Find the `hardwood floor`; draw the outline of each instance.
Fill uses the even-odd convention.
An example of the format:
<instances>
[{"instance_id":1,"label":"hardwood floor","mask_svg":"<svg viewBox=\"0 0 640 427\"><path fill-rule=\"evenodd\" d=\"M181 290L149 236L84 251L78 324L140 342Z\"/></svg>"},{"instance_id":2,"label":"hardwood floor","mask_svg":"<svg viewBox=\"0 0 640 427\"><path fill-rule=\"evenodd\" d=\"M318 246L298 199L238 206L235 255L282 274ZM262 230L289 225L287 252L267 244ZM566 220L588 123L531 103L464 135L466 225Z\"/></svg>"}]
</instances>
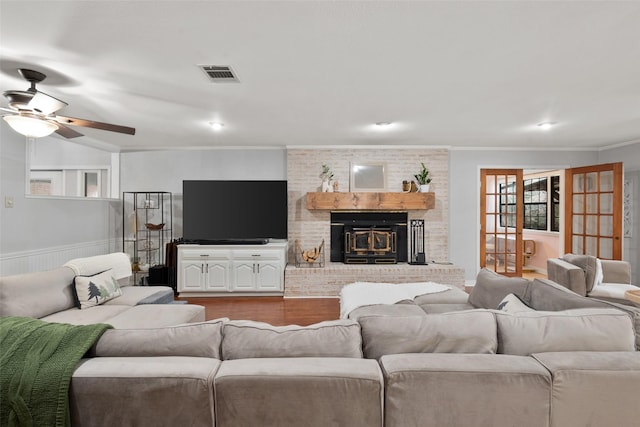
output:
<instances>
[{"instance_id":1,"label":"hardwood floor","mask_svg":"<svg viewBox=\"0 0 640 427\"><path fill-rule=\"evenodd\" d=\"M327 320L334 320L339 318L340 305L338 298L286 298L280 297L206 297L202 298L175 298L179 300L186 300L191 304L204 305L206 321L227 316L230 320L251 320L265 322L277 326L295 324L304 326Z\"/></svg>"},{"instance_id":2,"label":"hardwood floor","mask_svg":"<svg viewBox=\"0 0 640 427\"><path fill-rule=\"evenodd\" d=\"M191 304L201 305L205 307L205 319L209 320L224 317L234 320L251 320L269 323L275 326L281 326L295 324L304 326L323 321L339 319L340 305L338 298L301 298L259 297L225 297L175 298L179 300L187 301ZM534 273L527 273L522 276L532 279L536 277L547 278L544 274ZM467 286L466 291L470 292L472 288Z\"/></svg>"}]
</instances>

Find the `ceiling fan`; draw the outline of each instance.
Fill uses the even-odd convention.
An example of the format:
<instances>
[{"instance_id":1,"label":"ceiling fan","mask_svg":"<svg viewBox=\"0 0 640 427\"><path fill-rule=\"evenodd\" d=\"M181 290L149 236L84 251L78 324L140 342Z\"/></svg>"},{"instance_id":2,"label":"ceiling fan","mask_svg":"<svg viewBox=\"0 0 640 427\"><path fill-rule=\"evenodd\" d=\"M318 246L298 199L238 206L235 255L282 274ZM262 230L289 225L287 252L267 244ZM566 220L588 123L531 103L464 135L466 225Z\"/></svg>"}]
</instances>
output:
<instances>
[{"instance_id":1,"label":"ceiling fan","mask_svg":"<svg viewBox=\"0 0 640 427\"><path fill-rule=\"evenodd\" d=\"M26 91L12 90L5 91L3 95L9 101L9 108L0 107L0 110L9 114L3 114L3 118L16 131L28 137L39 137L46 136L54 132L66 138L74 138L84 135L69 127L68 125L92 128L132 135L136 134L134 128L95 121L58 115L55 113L69 104L44 93L36 89L36 84L41 82L47 77L42 72L21 68L17 72L32 85Z\"/></svg>"}]
</instances>

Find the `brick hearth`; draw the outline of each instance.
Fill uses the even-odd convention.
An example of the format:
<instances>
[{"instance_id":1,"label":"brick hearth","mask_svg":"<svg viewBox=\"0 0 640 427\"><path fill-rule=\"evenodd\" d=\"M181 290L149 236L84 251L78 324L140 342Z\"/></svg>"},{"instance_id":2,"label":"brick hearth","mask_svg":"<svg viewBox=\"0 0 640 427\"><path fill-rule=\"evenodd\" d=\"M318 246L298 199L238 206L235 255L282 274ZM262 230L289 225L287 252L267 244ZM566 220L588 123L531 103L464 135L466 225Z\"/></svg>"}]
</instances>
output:
<instances>
[{"instance_id":1,"label":"brick hearth","mask_svg":"<svg viewBox=\"0 0 640 427\"><path fill-rule=\"evenodd\" d=\"M285 272L285 297L338 297L342 287L347 284L358 281L398 283L424 282L429 281L451 285L464 290L464 269L453 265L443 265L439 264L419 265L400 264L388 265L349 265L341 263L327 263L325 267L319 268L299 268L294 265L287 265Z\"/></svg>"}]
</instances>

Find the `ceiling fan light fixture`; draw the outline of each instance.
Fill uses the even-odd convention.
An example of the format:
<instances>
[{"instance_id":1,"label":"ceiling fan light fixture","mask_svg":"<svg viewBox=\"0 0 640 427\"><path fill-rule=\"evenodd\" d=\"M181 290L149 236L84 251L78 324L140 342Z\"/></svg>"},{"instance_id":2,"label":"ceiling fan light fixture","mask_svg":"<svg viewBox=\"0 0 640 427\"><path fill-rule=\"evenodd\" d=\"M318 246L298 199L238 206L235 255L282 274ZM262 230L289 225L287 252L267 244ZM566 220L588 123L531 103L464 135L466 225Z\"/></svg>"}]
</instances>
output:
<instances>
[{"instance_id":1,"label":"ceiling fan light fixture","mask_svg":"<svg viewBox=\"0 0 640 427\"><path fill-rule=\"evenodd\" d=\"M537 125L540 129L545 130L549 130L554 126L557 124L554 122L542 122Z\"/></svg>"},{"instance_id":2,"label":"ceiling fan light fixture","mask_svg":"<svg viewBox=\"0 0 640 427\"><path fill-rule=\"evenodd\" d=\"M10 126L15 131L27 137L38 138L47 136L56 131L59 127L54 123L49 121L23 115L9 115L2 117Z\"/></svg>"},{"instance_id":3,"label":"ceiling fan light fixture","mask_svg":"<svg viewBox=\"0 0 640 427\"><path fill-rule=\"evenodd\" d=\"M376 122L375 124L376 128L381 129L385 129L389 128L392 124L392 122Z\"/></svg>"}]
</instances>

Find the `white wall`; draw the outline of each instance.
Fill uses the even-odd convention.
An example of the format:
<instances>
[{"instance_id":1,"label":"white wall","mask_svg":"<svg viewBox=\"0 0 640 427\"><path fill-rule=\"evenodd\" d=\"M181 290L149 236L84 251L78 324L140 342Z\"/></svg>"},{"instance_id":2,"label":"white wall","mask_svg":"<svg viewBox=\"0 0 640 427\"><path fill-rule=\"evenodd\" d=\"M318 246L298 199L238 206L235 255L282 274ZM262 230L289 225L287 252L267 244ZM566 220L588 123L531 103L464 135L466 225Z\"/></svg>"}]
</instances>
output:
<instances>
[{"instance_id":1,"label":"white wall","mask_svg":"<svg viewBox=\"0 0 640 427\"><path fill-rule=\"evenodd\" d=\"M167 191L173 193L173 238L182 237L182 180L286 180L287 170L286 162L287 156L285 148L274 148L270 149L222 149L200 150L175 150L121 153L121 191ZM119 235L122 231L118 226Z\"/></svg>"},{"instance_id":2,"label":"white wall","mask_svg":"<svg viewBox=\"0 0 640 427\"><path fill-rule=\"evenodd\" d=\"M282 148L270 149L222 149L200 150L174 150L121 153L121 191L167 191L178 194L182 194L182 180L286 180L286 150Z\"/></svg>"},{"instance_id":3,"label":"white wall","mask_svg":"<svg viewBox=\"0 0 640 427\"><path fill-rule=\"evenodd\" d=\"M624 175L625 181L630 182L633 190L631 194L631 237L625 237L623 243L623 259L631 263L632 273L632 283L636 284L640 284L640 141L635 143L609 149L603 150L599 152L598 163L609 163L622 161L624 164Z\"/></svg>"},{"instance_id":4,"label":"white wall","mask_svg":"<svg viewBox=\"0 0 640 427\"><path fill-rule=\"evenodd\" d=\"M116 201L37 198L25 196L26 142L24 137L16 133L3 123L0 129L0 259L1 276L25 271L15 271L16 268L41 269L59 266L59 259L49 262L44 261L36 267L29 266L13 267L21 264L20 259L34 254L43 252L62 253L62 257L72 257L78 254L92 255L95 250L112 250L111 239L114 235L115 214L120 210L120 203ZM5 208L6 197L13 198L13 208Z\"/></svg>"},{"instance_id":5,"label":"white wall","mask_svg":"<svg viewBox=\"0 0 640 427\"><path fill-rule=\"evenodd\" d=\"M88 243L116 239L120 236L121 204L116 201L46 199L26 198L24 194L25 184L25 140L2 123L0 146L0 260L25 252L38 252L48 248L73 247L86 252L84 248ZM479 170L483 167L556 168L622 161L625 165L625 176L636 180L634 199L634 234L632 239L625 239L625 258L633 263L636 283L638 282L638 241L640 237L639 213L640 173L633 173L640 170L640 143L599 151L516 151L494 150L452 150L449 154L449 219L449 261L465 268L467 279L474 279L478 269ZM245 149L231 150L164 151L123 153L121 168L121 191L170 191L176 193L176 207L181 207L182 179L287 179L286 149ZM6 196L14 198L14 208L4 208L4 202ZM181 224L174 224L174 237L181 237ZM181 208L173 212L181 218ZM0 270L0 275L14 273Z\"/></svg>"},{"instance_id":6,"label":"white wall","mask_svg":"<svg viewBox=\"0 0 640 427\"><path fill-rule=\"evenodd\" d=\"M477 150L455 149L450 152L449 160L450 164L450 204L449 208L450 218L450 231L449 235L450 261L457 265L465 268L465 277L469 280L474 279L479 269L479 216L480 168L512 168L535 169L541 168L556 169L589 165L598 163L598 151L537 151Z\"/></svg>"}]
</instances>

